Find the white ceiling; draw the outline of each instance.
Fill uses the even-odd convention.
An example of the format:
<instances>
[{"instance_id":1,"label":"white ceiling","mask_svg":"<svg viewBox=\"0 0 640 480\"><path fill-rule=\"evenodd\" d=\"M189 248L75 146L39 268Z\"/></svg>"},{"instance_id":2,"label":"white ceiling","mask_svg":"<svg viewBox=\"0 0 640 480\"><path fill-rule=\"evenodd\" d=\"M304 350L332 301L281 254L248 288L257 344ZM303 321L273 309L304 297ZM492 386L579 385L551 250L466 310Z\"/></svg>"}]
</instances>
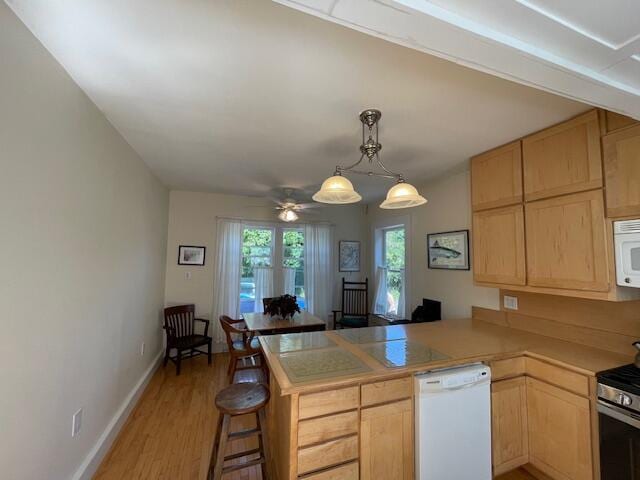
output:
<instances>
[{"instance_id":1,"label":"white ceiling","mask_svg":"<svg viewBox=\"0 0 640 480\"><path fill-rule=\"evenodd\" d=\"M153 170L170 188L256 195L270 194L275 187L292 186L312 192L337 164L349 164L357 158L360 139L359 111L368 106L382 109L381 131L382 157L391 169L403 172L410 181L420 183L464 164L468 157L574 115L589 108L583 104L492 76L349 29L268 1L135 0L8 0L8 4L51 52ZM352 176L357 188L369 199L380 197L389 181ZM381 6L380 2L324 2L345 17L358 4ZM627 32L598 30L597 34L617 43L625 40ZM375 16L362 19L363 23L377 21ZM451 6L473 3L453 0Z\"/></svg>"},{"instance_id":2,"label":"white ceiling","mask_svg":"<svg viewBox=\"0 0 640 480\"><path fill-rule=\"evenodd\" d=\"M640 119L640 0L370 0L274 0L281 3L357 30L477 69Z\"/></svg>"}]
</instances>

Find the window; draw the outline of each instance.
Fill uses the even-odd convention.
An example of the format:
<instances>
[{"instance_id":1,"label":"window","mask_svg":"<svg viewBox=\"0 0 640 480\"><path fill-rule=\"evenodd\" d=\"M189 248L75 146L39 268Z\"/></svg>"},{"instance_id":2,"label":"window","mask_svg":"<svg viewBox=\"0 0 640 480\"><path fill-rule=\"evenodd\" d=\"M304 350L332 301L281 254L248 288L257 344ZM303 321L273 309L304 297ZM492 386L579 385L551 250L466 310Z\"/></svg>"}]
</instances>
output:
<instances>
[{"instance_id":1,"label":"window","mask_svg":"<svg viewBox=\"0 0 640 480\"><path fill-rule=\"evenodd\" d=\"M396 228L385 229L383 239L383 251L384 265L387 269L386 281L387 299L387 313L398 314L398 307L400 303L400 296L403 291L405 260L405 231L404 227L394 227Z\"/></svg>"},{"instance_id":2,"label":"window","mask_svg":"<svg viewBox=\"0 0 640 480\"><path fill-rule=\"evenodd\" d=\"M304 231L295 229L285 229L282 234L283 242L283 291L286 293L292 293L297 297L298 305L302 308L306 308L306 301L304 277Z\"/></svg>"},{"instance_id":3,"label":"window","mask_svg":"<svg viewBox=\"0 0 640 480\"><path fill-rule=\"evenodd\" d=\"M273 241L274 239L273 230L268 228L245 228L243 232L242 259L242 269L240 289L240 313L253 312L255 303L255 286L254 267L271 267L273 264Z\"/></svg>"},{"instance_id":4,"label":"window","mask_svg":"<svg viewBox=\"0 0 640 480\"><path fill-rule=\"evenodd\" d=\"M304 277L304 231L300 229L262 226L244 227L243 233L242 256L242 269L240 289L240 313L252 312L256 310L256 277L254 271L256 267L273 267L277 265L281 267L273 269L273 293L275 297L283 293L290 293L297 296L300 308L306 308L306 299ZM259 306L262 299L258 299Z\"/></svg>"}]
</instances>

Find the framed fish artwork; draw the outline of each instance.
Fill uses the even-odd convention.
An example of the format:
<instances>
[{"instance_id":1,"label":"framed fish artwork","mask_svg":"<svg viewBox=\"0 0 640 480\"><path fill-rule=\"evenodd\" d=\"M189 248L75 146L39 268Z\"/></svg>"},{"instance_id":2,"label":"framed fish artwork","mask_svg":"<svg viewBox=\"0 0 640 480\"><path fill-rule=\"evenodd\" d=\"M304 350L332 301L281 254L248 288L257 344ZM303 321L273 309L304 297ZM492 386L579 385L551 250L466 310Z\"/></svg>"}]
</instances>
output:
<instances>
[{"instance_id":1,"label":"framed fish artwork","mask_svg":"<svg viewBox=\"0 0 640 480\"><path fill-rule=\"evenodd\" d=\"M454 231L430 234L427 234L428 262L428 268L433 269L464 270L470 270L469 251L469 230Z\"/></svg>"}]
</instances>

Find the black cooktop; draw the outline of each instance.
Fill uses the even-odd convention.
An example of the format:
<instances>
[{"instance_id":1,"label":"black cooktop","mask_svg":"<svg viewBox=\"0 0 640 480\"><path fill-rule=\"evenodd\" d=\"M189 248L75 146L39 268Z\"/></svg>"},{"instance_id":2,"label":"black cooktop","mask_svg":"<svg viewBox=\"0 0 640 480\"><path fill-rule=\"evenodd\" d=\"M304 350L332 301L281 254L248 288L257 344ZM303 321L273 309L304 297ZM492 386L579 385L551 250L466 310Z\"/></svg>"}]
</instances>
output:
<instances>
[{"instance_id":1,"label":"black cooktop","mask_svg":"<svg viewBox=\"0 0 640 480\"><path fill-rule=\"evenodd\" d=\"M636 368L634 364L630 364L600 372L596 375L599 383L607 385L632 393L636 395L640 395L640 368Z\"/></svg>"}]
</instances>

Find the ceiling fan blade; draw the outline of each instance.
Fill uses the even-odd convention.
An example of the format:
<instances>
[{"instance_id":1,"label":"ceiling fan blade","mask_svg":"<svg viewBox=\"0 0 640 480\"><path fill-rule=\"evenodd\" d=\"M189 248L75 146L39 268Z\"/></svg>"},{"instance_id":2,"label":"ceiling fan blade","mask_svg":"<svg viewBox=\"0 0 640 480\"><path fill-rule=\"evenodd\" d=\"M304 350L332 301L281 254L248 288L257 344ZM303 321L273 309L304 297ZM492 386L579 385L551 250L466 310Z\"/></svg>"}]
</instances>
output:
<instances>
[{"instance_id":1,"label":"ceiling fan blade","mask_svg":"<svg viewBox=\"0 0 640 480\"><path fill-rule=\"evenodd\" d=\"M313 203L301 203L297 204L297 208L300 209L309 209L322 208L320 207L324 206L319 203L311 202Z\"/></svg>"}]
</instances>

